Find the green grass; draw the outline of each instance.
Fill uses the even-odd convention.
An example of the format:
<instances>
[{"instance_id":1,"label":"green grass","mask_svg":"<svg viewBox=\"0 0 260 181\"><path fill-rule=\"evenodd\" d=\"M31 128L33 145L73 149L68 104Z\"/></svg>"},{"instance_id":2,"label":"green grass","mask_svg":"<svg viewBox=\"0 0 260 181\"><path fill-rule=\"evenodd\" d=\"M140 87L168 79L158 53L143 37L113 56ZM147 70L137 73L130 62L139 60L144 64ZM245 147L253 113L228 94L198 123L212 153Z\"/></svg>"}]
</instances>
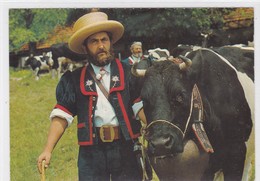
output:
<instances>
[{"instance_id":1,"label":"green grass","mask_svg":"<svg viewBox=\"0 0 260 181\"><path fill-rule=\"evenodd\" d=\"M49 115L53 107L56 103L55 96L55 90L58 80L56 79L51 79L50 74L43 77L38 81L35 80L30 70L24 70L20 71L10 70L10 155L11 181L31 181L40 180L40 175L37 169L36 161L45 144L49 127L50 126ZM51 165L46 171L46 180L52 181L56 180L61 181L70 181L77 180L77 156L78 148L76 136L76 127L74 123L67 131L66 131L56 147L52 155Z\"/></svg>"}]
</instances>

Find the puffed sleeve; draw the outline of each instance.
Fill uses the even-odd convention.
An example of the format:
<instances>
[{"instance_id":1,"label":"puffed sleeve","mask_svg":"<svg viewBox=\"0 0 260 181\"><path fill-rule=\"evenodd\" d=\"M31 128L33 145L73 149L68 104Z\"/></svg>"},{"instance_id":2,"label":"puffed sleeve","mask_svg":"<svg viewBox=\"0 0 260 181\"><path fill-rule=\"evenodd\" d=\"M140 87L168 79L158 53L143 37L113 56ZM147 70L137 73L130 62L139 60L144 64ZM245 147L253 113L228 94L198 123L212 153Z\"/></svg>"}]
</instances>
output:
<instances>
[{"instance_id":1,"label":"puffed sleeve","mask_svg":"<svg viewBox=\"0 0 260 181\"><path fill-rule=\"evenodd\" d=\"M72 73L69 71L67 71L61 78L57 86L56 91L56 97L57 103L56 108L58 105L58 108L63 108L69 113L73 116L77 115L76 114L75 104L76 100L74 83L72 77Z\"/></svg>"},{"instance_id":2,"label":"puffed sleeve","mask_svg":"<svg viewBox=\"0 0 260 181\"><path fill-rule=\"evenodd\" d=\"M55 117L59 117L65 119L67 122L69 127L73 121L74 117L77 113L76 114L75 103L75 98L76 100L74 83L73 81L71 72L67 71L61 78L57 86L56 91L56 97L57 103L52 111L50 115L50 120L51 120Z\"/></svg>"}]
</instances>

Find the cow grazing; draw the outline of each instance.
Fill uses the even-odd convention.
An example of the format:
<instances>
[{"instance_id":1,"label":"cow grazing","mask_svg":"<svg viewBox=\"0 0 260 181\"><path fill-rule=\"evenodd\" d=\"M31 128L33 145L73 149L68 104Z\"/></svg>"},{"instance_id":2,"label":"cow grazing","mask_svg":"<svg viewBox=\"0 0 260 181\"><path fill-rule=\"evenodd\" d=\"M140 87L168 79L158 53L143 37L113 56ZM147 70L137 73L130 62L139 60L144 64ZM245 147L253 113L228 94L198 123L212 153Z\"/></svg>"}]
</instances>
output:
<instances>
[{"instance_id":1,"label":"cow grazing","mask_svg":"<svg viewBox=\"0 0 260 181\"><path fill-rule=\"evenodd\" d=\"M59 78L61 76L61 72L64 71L64 73L67 69L71 70L72 68L76 66L77 67L78 65L83 66L86 61L86 55L82 54L78 54L70 50L67 43L57 43L59 44L54 44L51 46L52 58L54 62L53 69L55 69L57 72Z\"/></svg>"},{"instance_id":2,"label":"cow grazing","mask_svg":"<svg viewBox=\"0 0 260 181\"><path fill-rule=\"evenodd\" d=\"M137 85L141 86L140 92L148 125L145 130L145 137L148 142L148 154L151 162L160 180L213 180L216 172L222 171L224 175L225 181L241 180L243 173L247 148L245 144L249 139L252 129L254 117L254 83L247 75L239 72L222 56L209 49L201 49L190 52L187 56L191 61L184 62L179 65L170 61L166 61L154 62L151 67L144 71L138 71L140 63L145 65L145 60L133 66L133 74L145 73L137 80L142 82ZM205 131L214 150L201 151L204 144L192 144L197 142L204 143L202 139L197 139L196 132L192 131L194 123L200 123L204 125L201 129ZM203 107L199 113L199 120L194 111L193 106L193 87L197 87L201 96ZM191 170L179 170L178 165L182 168L187 168ZM187 157L189 149L195 150ZM198 166L203 163L203 168L198 169ZM147 65L151 65L148 61Z\"/></svg>"},{"instance_id":3,"label":"cow grazing","mask_svg":"<svg viewBox=\"0 0 260 181\"><path fill-rule=\"evenodd\" d=\"M48 73L53 65L53 59L50 57L45 54L44 52L42 56L35 56L32 54L29 56L25 63L25 66L27 66L29 65L32 69L34 72L36 81L37 80L39 80L41 72L48 71Z\"/></svg>"}]
</instances>

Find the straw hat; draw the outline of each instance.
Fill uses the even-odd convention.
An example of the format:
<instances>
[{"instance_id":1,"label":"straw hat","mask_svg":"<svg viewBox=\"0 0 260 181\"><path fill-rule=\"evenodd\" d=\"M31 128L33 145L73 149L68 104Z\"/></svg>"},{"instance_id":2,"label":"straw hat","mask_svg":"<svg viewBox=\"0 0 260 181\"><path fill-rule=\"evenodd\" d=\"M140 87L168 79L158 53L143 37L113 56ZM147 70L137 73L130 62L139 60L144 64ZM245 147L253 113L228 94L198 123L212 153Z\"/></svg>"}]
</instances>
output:
<instances>
[{"instance_id":1,"label":"straw hat","mask_svg":"<svg viewBox=\"0 0 260 181\"><path fill-rule=\"evenodd\" d=\"M73 29L73 34L70 38L68 42L69 48L76 53L85 54L84 49L83 51L82 45L85 39L89 37L89 36L99 32L110 32L112 35L112 43L114 43L119 40L122 36L124 31L124 26L119 22L111 20L108 20L108 16L105 13L101 12L91 12L79 18L75 23Z\"/></svg>"}]
</instances>

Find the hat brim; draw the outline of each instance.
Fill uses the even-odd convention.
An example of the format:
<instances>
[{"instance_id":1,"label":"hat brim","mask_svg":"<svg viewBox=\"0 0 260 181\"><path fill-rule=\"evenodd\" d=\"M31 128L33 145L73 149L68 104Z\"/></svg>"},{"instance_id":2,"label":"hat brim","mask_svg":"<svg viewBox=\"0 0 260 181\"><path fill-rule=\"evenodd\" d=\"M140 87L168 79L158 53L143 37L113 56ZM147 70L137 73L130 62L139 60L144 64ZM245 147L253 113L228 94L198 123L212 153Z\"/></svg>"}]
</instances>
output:
<instances>
[{"instance_id":1,"label":"hat brim","mask_svg":"<svg viewBox=\"0 0 260 181\"><path fill-rule=\"evenodd\" d=\"M73 51L80 54L85 54L85 53L82 47L84 40L91 35L92 35L99 32L110 32L112 35L112 43L114 43L118 41L122 36L124 31L124 28L122 24L116 21L110 20L103 22L94 23L89 26L82 28L73 34L70 38L68 42L69 48Z\"/></svg>"}]
</instances>

